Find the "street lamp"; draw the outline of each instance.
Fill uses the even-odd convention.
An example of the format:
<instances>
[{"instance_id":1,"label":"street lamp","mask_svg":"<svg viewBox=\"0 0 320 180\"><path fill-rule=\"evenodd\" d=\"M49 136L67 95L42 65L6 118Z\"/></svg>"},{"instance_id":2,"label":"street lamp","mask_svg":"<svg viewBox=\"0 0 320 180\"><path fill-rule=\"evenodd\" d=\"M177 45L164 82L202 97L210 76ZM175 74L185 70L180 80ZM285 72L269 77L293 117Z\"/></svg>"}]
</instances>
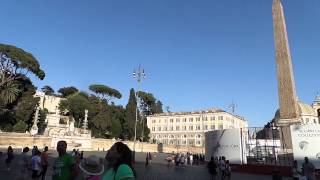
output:
<instances>
[{"instance_id":1,"label":"street lamp","mask_svg":"<svg viewBox=\"0 0 320 180\"><path fill-rule=\"evenodd\" d=\"M136 93L137 102L136 111L135 128L134 138L133 155L133 159L135 159L135 149L137 133L137 127L138 115L139 99L138 94L140 87L140 83L145 76L146 76L144 70L141 66L140 63L138 69L133 71L133 78L137 80L138 84L138 87Z\"/></svg>"}]
</instances>

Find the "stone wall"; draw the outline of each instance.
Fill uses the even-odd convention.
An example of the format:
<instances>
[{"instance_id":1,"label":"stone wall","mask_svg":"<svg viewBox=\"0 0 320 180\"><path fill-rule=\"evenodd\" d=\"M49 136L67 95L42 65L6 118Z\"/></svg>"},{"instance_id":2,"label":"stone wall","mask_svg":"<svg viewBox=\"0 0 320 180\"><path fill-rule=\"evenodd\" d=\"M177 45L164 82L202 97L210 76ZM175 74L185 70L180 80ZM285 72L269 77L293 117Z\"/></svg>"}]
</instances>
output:
<instances>
[{"instance_id":1,"label":"stone wall","mask_svg":"<svg viewBox=\"0 0 320 180\"><path fill-rule=\"evenodd\" d=\"M40 148L47 146L51 149L55 149L56 143L60 140L65 140L68 144L68 149L79 148L80 150L95 151L100 151L107 150L117 141L110 139L103 139L76 137L58 137L36 136L32 136L28 134L20 133L0 133L0 148L6 148L11 145L14 148L22 148L27 146L30 147L37 146ZM163 153L180 152L204 153L204 149L198 147L176 146L161 145L155 144L137 142L135 146L136 152L165 152ZM128 145L131 150L133 150L134 142L130 141L124 141L124 143Z\"/></svg>"}]
</instances>

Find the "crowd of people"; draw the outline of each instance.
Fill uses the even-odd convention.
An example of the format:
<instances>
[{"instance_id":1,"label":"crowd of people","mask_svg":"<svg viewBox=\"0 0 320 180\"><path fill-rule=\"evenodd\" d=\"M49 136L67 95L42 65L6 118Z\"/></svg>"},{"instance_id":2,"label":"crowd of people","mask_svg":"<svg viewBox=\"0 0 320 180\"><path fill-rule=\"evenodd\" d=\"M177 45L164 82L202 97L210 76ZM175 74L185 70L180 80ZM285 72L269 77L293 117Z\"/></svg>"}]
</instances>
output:
<instances>
[{"instance_id":1,"label":"crowd of people","mask_svg":"<svg viewBox=\"0 0 320 180\"><path fill-rule=\"evenodd\" d=\"M172 153L170 156L169 154L165 160L168 162L168 165L183 166L189 165L192 166L195 164L197 165L206 163L205 162L205 156L202 154L192 154L188 152L189 153L183 154L185 153Z\"/></svg>"},{"instance_id":2,"label":"crowd of people","mask_svg":"<svg viewBox=\"0 0 320 180\"><path fill-rule=\"evenodd\" d=\"M79 152L79 150L74 149L71 153L67 153L67 145L66 141L59 141L57 144L57 149L58 155L53 164L49 163L48 147L46 145L41 152L36 145L31 149L31 158L29 154L30 149L26 147L22 149L22 153L17 159L19 166L14 166L19 168L19 172L16 175L16 180L33 179L39 179L43 180L46 179L48 167L52 168L52 180L67 180L71 179L78 180L119 180L123 179L130 180L135 179L136 173L132 165L133 161L132 151L130 150L128 146L121 142L116 142L106 153L105 159L92 155L84 159L83 151ZM211 157L211 158L207 165L211 180L215 180L219 177L222 180L227 180L231 179L231 175L232 169L228 160L223 156L221 157ZM205 164L205 158L203 154L179 153L173 153L166 158L168 165L183 166ZM293 161L292 172L292 180L315 180L315 167L306 156L299 170L297 161ZM13 147L9 146L4 160L7 171L11 171L12 162L15 157ZM146 166L152 163L153 156L149 151L146 155ZM281 179L281 176L274 175L273 179ZM0 152L0 160L4 154Z\"/></svg>"},{"instance_id":3,"label":"crowd of people","mask_svg":"<svg viewBox=\"0 0 320 180\"><path fill-rule=\"evenodd\" d=\"M124 180L122 179L130 180L134 180L136 176L135 170L132 165L133 160L131 151L128 146L121 142L116 142L106 153L105 159L92 155L86 158L83 157L83 151L76 150L74 149L71 153L67 153L67 145L66 141L59 141L57 144L57 149L58 155L53 164L49 164L48 146L44 147L43 151L40 151L36 145L31 151L31 158L28 152L31 150L27 147L23 148L22 153L18 158L19 166L14 168L19 168L19 172L15 174L15 180L24 180L31 179L42 180L46 179L46 174L48 167L52 168L52 177L48 179L57 180ZM10 145L7 150L5 161L7 171L11 171L11 165L14 158L13 148ZM105 161L107 161L107 170L105 173ZM0 156L4 156L1 153Z\"/></svg>"},{"instance_id":4,"label":"crowd of people","mask_svg":"<svg viewBox=\"0 0 320 180\"><path fill-rule=\"evenodd\" d=\"M209 162L207 165L208 170L211 178L211 180L215 180L219 174L220 178L221 176L221 180L230 180L231 176L231 167L228 159L227 161L226 159L223 155L222 157L211 157Z\"/></svg>"}]
</instances>

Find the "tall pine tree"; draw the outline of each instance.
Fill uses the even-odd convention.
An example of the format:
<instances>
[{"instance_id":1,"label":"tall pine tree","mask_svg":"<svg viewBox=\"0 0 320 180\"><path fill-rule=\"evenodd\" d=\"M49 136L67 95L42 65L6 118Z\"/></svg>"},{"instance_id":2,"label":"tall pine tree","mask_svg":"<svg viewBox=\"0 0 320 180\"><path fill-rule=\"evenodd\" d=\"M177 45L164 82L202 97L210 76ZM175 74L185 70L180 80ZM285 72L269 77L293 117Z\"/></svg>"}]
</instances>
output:
<instances>
[{"instance_id":1,"label":"tall pine tree","mask_svg":"<svg viewBox=\"0 0 320 180\"><path fill-rule=\"evenodd\" d=\"M127 105L126 106L124 121L122 124L122 135L124 138L125 139L131 139L131 141L134 137L134 130L135 126L136 114L137 100L135 94L135 92L133 88L131 88L130 91L129 100Z\"/></svg>"}]
</instances>

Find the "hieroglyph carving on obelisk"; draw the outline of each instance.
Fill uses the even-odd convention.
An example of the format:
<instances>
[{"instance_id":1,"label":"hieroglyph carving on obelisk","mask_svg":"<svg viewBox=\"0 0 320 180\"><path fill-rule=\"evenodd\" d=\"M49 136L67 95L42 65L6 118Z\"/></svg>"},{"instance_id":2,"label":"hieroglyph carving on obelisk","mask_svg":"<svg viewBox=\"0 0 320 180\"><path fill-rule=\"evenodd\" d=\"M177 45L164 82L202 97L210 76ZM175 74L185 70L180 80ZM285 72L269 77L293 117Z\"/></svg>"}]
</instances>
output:
<instances>
[{"instance_id":1,"label":"hieroglyph carving on obelisk","mask_svg":"<svg viewBox=\"0 0 320 180\"><path fill-rule=\"evenodd\" d=\"M278 84L278 91L280 111L280 119L296 119L299 117L298 104L298 100L297 98L295 84L291 59L286 27L285 19L283 9L280 0L273 0L273 5L272 9L274 28L274 34L276 57L277 72Z\"/></svg>"}]
</instances>

